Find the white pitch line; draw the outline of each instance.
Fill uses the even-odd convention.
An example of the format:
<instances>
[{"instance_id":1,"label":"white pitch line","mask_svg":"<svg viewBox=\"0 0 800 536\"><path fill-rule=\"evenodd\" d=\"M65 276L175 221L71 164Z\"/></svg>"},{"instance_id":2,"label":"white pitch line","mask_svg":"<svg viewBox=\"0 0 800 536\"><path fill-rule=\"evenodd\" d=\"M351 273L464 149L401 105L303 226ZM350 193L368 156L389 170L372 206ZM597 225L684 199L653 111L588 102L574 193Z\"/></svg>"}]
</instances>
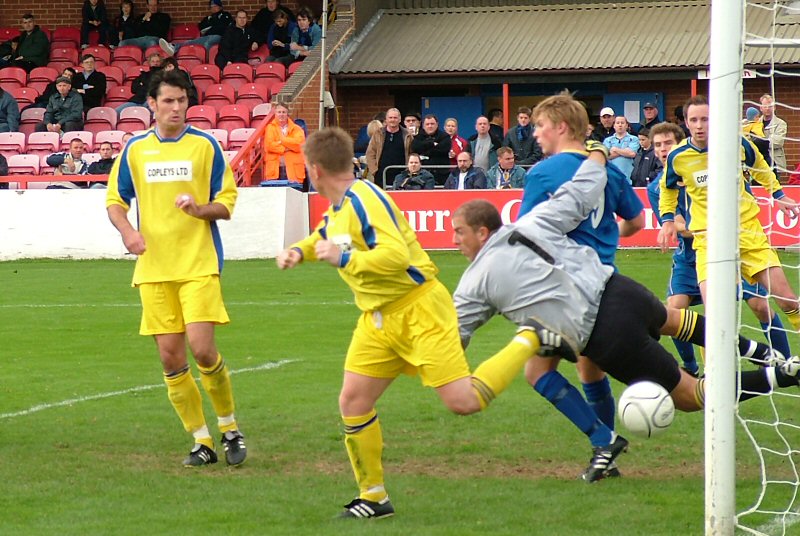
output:
<instances>
[{"instance_id":1,"label":"white pitch line","mask_svg":"<svg viewBox=\"0 0 800 536\"><path fill-rule=\"evenodd\" d=\"M106 307L111 308L118 308L141 307L140 302L131 302L129 303L65 303L43 304L0 304L0 309L19 309L42 308L102 308ZM233 302L225 302L225 306L285 306L308 305L321 306L344 305L354 305L353 301L342 300L344 301L255 301Z\"/></svg>"},{"instance_id":2,"label":"white pitch line","mask_svg":"<svg viewBox=\"0 0 800 536\"><path fill-rule=\"evenodd\" d=\"M165 388L165 383L145 385L122 390L75 398L52 403L39 404L31 407L25 410L14 412L0 414L0 420L33 414L44 410L73 405L78 403L109 398L139 392L147 391L159 388ZM271 362L256 366L237 369L229 371L231 375L255 371L275 369L287 364L300 361L296 359L286 359L275 362Z\"/></svg>"}]
</instances>

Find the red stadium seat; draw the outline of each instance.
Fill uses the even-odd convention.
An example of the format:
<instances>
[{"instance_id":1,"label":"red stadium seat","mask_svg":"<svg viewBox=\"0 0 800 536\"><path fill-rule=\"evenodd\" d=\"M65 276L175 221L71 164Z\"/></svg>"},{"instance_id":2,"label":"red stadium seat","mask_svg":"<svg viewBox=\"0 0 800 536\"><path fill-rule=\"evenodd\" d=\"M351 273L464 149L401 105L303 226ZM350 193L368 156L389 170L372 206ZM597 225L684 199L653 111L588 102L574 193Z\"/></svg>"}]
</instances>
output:
<instances>
[{"instance_id":1,"label":"red stadium seat","mask_svg":"<svg viewBox=\"0 0 800 536\"><path fill-rule=\"evenodd\" d=\"M5 88L15 87L20 88L26 86L27 82L27 72L23 69L19 67L6 67L1 69L0 70L0 83Z\"/></svg>"},{"instance_id":2,"label":"red stadium seat","mask_svg":"<svg viewBox=\"0 0 800 536\"><path fill-rule=\"evenodd\" d=\"M200 37L200 33L197 24L180 23L172 27L171 32L171 42L182 43Z\"/></svg>"},{"instance_id":3,"label":"red stadium seat","mask_svg":"<svg viewBox=\"0 0 800 536\"><path fill-rule=\"evenodd\" d=\"M51 49L56 48L79 48L81 44L80 41L80 29L76 27L62 27L54 29L50 41Z\"/></svg>"},{"instance_id":4,"label":"red stadium seat","mask_svg":"<svg viewBox=\"0 0 800 536\"><path fill-rule=\"evenodd\" d=\"M107 88L117 85L123 85L125 78L124 71L120 68L114 65L105 65L107 66L98 67L97 70L105 75L107 80Z\"/></svg>"},{"instance_id":5,"label":"red stadium seat","mask_svg":"<svg viewBox=\"0 0 800 536\"><path fill-rule=\"evenodd\" d=\"M252 110L257 105L265 102L269 102L270 96L270 90L268 86L260 82L252 82L254 83L244 84L238 88L236 103L237 104L245 105Z\"/></svg>"},{"instance_id":6,"label":"red stadium seat","mask_svg":"<svg viewBox=\"0 0 800 536\"><path fill-rule=\"evenodd\" d=\"M131 133L136 131L149 129L151 122L151 114L149 109L142 106L127 107L121 111L117 122L116 129Z\"/></svg>"},{"instance_id":7,"label":"red stadium seat","mask_svg":"<svg viewBox=\"0 0 800 536\"><path fill-rule=\"evenodd\" d=\"M215 60L217 56L219 48L219 44L213 44L208 51L208 58L207 63L214 64L215 64Z\"/></svg>"},{"instance_id":8,"label":"red stadium seat","mask_svg":"<svg viewBox=\"0 0 800 536\"><path fill-rule=\"evenodd\" d=\"M101 143L108 142L112 144L114 151L119 151L122 144L122 139L126 132L119 130L107 130L96 133L94 141L96 147L99 147Z\"/></svg>"},{"instance_id":9,"label":"red stadium seat","mask_svg":"<svg viewBox=\"0 0 800 536\"><path fill-rule=\"evenodd\" d=\"M260 82L264 84L270 89L270 95L273 96L277 95L279 93L286 83L275 79L265 79Z\"/></svg>"},{"instance_id":10,"label":"red stadium seat","mask_svg":"<svg viewBox=\"0 0 800 536\"><path fill-rule=\"evenodd\" d=\"M0 43L8 41L20 35L20 31L18 28L4 27L0 29Z\"/></svg>"},{"instance_id":11,"label":"red stadium seat","mask_svg":"<svg viewBox=\"0 0 800 536\"><path fill-rule=\"evenodd\" d=\"M287 78L289 77L300 68L303 64L303 62L295 62L291 64L290 65L287 71Z\"/></svg>"},{"instance_id":12,"label":"red stadium seat","mask_svg":"<svg viewBox=\"0 0 800 536\"><path fill-rule=\"evenodd\" d=\"M147 48L144 53L144 58L149 58L151 55L156 54L162 57L162 58L166 57L166 52L161 49L159 45L154 45Z\"/></svg>"},{"instance_id":13,"label":"red stadium seat","mask_svg":"<svg viewBox=\"0 0 800 536\"><path fill-rule=\"evenodd\" d=\"M95 57L96 63L96 68L109 65L111 64L111 53L110 49L104 46L90 46L82 50L81 55L90 54Z\"/></svg>"},{"instance_id":14,"label":"red stadium seat","mask_svg":"<svg viewBox=\"0 0 800 536\"><path fill-rule=\"evenodd\" d=\"M28 83L33 82L43 82L48 83L53 81L62 73L52 68L47 66L33 68L28 75Z\"/></svg>"},{"instance_id":15,"label":"red stadium seat","mask_svg":"<svg viewBox=\"0 0 800 536\"><path fill-rule=\"evenodd\" d=\"M84 125L84 129L92 132L96 134L105 130L112 130L116 129L117 118L117 114L114 108L106 106L89 109L86 115L86 119Z\"/></svg>"},{"instance_id":16,"label":"red stadium seat","mask_svg":"<svg viewBox=\"0 0 800 536\"><path fill-rule=\"evenodd\" d=\"M217 128L229 131L238 128L246 128L250 126L250 110L245 106L236 104L222 106L218 111Z\"/></svg>"},{"instance_id":17,"label":"red stadium seat","mask_svg":"<svg viewBox=\"0 0 800 536\"><path fill-rule=\"evenodd\" d=\"M39 175L54 175L54 168L48 165L46 161L49 154L43 154L39 155L40 160ZM37 183L29 183L29 189L31 185L36 184Z\"/></svg>"},{"instance_id":18,"label":"red stadium seat","mask_svg":"<svg viewBox=\"0 0 800 536\"><path fill-rule=\"evenodd\" d=\"M105 105L107 106L116 107L128 101L133 95L129 86L127 85L121 85L117 86L108 86L106 92Z\"/></svg>"},{"instance_id":19,"label":"red stadium seat","mask_svg":"<svg viewBox=\"0 0 800 536\"><path fill-rule=\"evenodd\" d=\"M60 148L60 137L58 133L54 132L33 132L28 135L27 140L27 153L39 155L48 155L55 152L58 152Z\"/></svg>"},{"instance_id":20,"label":"red stadium seat","mask_svg":"<svg viewBox=\"0 0 800 536\"><path fill-rule=\"evenodd\" d=\"M64 133L61 139L60 148L61 151L65 151L69 149L70 144L73 139L78 138L84 143L84 151L88 152L93 150L93 143L94 135L91 131L84 130L80 131L71 131Z\"/></svg>"},{"instance_id":21,"label":"red stadium seat","mask_svg":"<svg viewBox=\"0 0 800 536\"><path fill-rule=\"evenodd\" d=\"M19 131L28 136L34 131L37 124L43 121L43 117L45 110L44 108L30 108L21 112Z\"/></svg>"},{"instance_id":22,"label":"red stadium seat","mask_svg":"<svg viewBox=\"0 0 800 536\"><path fill-rule=\"evenodd\" d=\"M77 48L70 48L58 47L56 48L51 48L50 55L50 62L67 62L73 67L77 66L79 62L79 57ZM58 72L64 71L62 70Z\"/></svg>"},{"instance_id":23,"label":"red stadium seat","mask_svg":"<svg viewBox=\"0 0 800 536\"><path fill-rule=\"evenodd\" d=\"M237 151L231 150L224 150L223 153L227 162L230 163L236 156L238 154Z\"/></svg>"},{"instance_id":24,"label":"red stadium seat","mask_svg":"<svg viewBox=\"0 0 800 536\"><path fill-rule=\"evenodd\" d=\"M228 131L226 130L215 128L207 129L207 132L215 137L220 144L223 150L227 150L228 136Z\"/></svg>"},{"instance_id":25,"label":"red stadium seat","mask_svg":"<svg viewBox=\"0 0 800 536\"><path fill-rule=\"evenodd\" d=\"M202 93L210 85L220 83L220 70L218 66L211 64L200 64L192 67L190 71L190 76L196 88Z\"/></svg>"},{"instance_id":26,"label":"red stadium seat","mask_svg":"<svg viewBox=\"0 0 800 536\"><path fill-rule=\"evenodd\" d=\"M224 106L233 103L235 99L235 91L233 87L223 82L220 84L213 84L207 87L204 93L202 104L215 107L218 110Z\"/></svg>"},{"instance_id":27,"label":"red stadium seat","mask_svg":"<svg viewBox=\"0 0 800 536\"><path fill-rule=\"evenodd\" d=\"M124 60L131 61L135 64L142 64L144 58L142 50L139 47L127 45L128 46L120 46L114 49L112 56L114 63L118 60Z\"/></svg>"},{"instance_id":28,"label":"red stadium seat","mask_svg":"<svg viewBox=\"0 0 800 536\"><path fill-rule=\"evenodd\" d=\"M250 50L248 53L248 60L251 65L259 65L265 62L270 55L269 47L265 44L263 44L254 51Z\"/></svg>"},{"instance_id":29,"label":"red stadium seat","mask_svg":"<svg viewBox=\"0 0 800 536\"><path fill-rule=\"evenodd\" d=\"M40 167L40 158L38 155L30 154L14 154L7 158L9 171L9 175L38 175Z\"/></svg>"},{"instance_id":30,"label":"red stadium seat","mask_svg":"<svg viewBox=\"0 0 800 536\"><path fill-rule=\"evenodd\" d=\"M20 109L34 103L35 99L40 95L39 91L31 87L22 87L20 88L12 86L8 86L4 89L16 99Z\"/></svg>"},{"instance_id":31,"label":"red stadium seat","mask_svg":"<svg viewBox=\"0 0 800 536\"><path fill-rule=\"evenodd\" d=\"M225 66L222 72L221 81L226 82L236 89L237 89L244 84L253 82L253 69L249 64L237 63L232 63L232 64Z\"/></svg>"},{"instance_id":32,"label":"red stadium seat","mask_svg":"<svg viewBox=\"0 0 800 536\"><path fill-rule=\"evenodd\" d=\"M140 65L136 64L125 69L125 73L124 84L129 84L134 80L143 72L149 70L149 65Z\"/></svg>"},{"instance_id":33,"label":"red stadium seat","mask_svg":"<svg viewBox=\"0 0 800 536\"><path fill-rule=\"evenodd\" d=\"M264 78L273 78L282 81L286 81L286 68L283 64L275 62L269 62L257 66L255 72L255 81Z\"/></svg>"},{"instance_id":34,"label":"red stadium seat","mask_svg":"<svg viewBox=\"0 0 800 536\"><path fill-rule=\"evenodd\" d=\"M0 134L0 153L7 158L12 155L23 153L25 150L26 143L25 134L21 132L4 132Z\"/></svg>"},{"instance_id":35,"label":"red stadium seat","mask_svg":"<svg viewBox=\"0 0 800 536\"><path fill-rule=\"evenodd\" d=\"M228 141L228 150L230 151L237 150L244 146L252 135L256 132L257 128L238 128L230 131Z\"/></svg>"},{"instance_id":36,"label":"red stadium seat","mask_svg":"<svg viewBox=\"0 0 800 536\"><path fill-rule=\"evenodd\" d=\"M263 119L271 113L272 109L271 103L263 103L258 105L253 108L252 112L251 127L258 127Z\"/></svg>"},{"instance_id":37,"label":"red stadium seat","mask_svg":"<svg viewBox=\"0 0 800 536\"><path fill-rule=\"evenodd\" d=\"M196 65L207 63L207 52L204 46L196 44L190 44L180 47L175 56L181 66L189 71Z\"/></svg>"},{"instance_id":38,"label":"red stadium seat","mask_svg":"<svg viewBox=\"0 0 800 536\"><path fill-rule=\"evenodd\" d=\"M195 127L203 129L210 129L216 127L216 121L217 113L215 108L211 106L197 105L188 108L187 113L187 122Z\"/></svg>"}]
</instances>

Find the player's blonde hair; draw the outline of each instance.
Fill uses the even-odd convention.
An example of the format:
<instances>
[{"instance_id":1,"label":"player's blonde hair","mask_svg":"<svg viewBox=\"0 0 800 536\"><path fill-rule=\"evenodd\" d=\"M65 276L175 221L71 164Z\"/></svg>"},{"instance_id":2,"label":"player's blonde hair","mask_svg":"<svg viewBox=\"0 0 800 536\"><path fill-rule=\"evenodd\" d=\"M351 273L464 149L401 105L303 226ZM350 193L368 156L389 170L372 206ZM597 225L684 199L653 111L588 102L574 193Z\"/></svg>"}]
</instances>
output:
<instances>
[{"instance_id":1,"label":"player's blonde hair","mask_svg":"<svg viewBox=\"0 0 800 536\"><path fill-rule=\"evenodd\" d=\"M339 173L352 172L354 154L352 137L340 127L326 127L315 132L309 136L304 145L303 150L307 164L316 165L328 172L335 174Z\"/></svg>"},{"instance_id":2,"label":"player's blonde hair","mask_svg":"<svg viewBox=\"0 0 800 536\"><path fill-rule=\"evenodd\" d=\"M573 139L583 141L589 124L588 115L583 105L572 97L569 92L565 91L561 93L547 98L540 102L533 111L532 119L535 123L542 117L548 119L557 125L563 122L567 125L568 131Z\"/></svg>"}]
</instances>

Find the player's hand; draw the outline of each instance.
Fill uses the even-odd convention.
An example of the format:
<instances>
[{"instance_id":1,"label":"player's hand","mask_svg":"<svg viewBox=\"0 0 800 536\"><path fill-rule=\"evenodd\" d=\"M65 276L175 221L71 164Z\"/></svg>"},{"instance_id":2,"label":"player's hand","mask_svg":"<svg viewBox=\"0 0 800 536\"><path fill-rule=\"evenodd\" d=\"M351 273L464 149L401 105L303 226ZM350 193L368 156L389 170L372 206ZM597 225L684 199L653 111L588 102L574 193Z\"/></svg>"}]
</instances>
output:
<instances>
[{"instance_id":1,"label":"player's hand","mask_svg":"<svg viewBox=\"0 0 800 536\"><path fill-rule=\"evenodd\" d=\"M194 217L198 217L199 208L194 199L191 195L187 194L181 194L176 197L175 204L176 207L182 210L187 214Z\"/></svg>"},{"instance_id":2,"label":"player's hand","mask_svg":"<svg viewBox=\"0 0 800 536\"><path fill-rule=\"evenodd\" d=\"M657 242L661 249L662 253L667 251L671 245L677 243L677 233L674 221L668 221L663 223L658 235Z\"/></svg>"},{"instance_id":3,"label":"player's hand","mask_svg":"<svg viewBox=\"0 0 800 536\"><path fill-rule=\"evenodd\" d=\"M302 255L295 249L285 249L279 253L276 259L276 263L279 269L284 270L293 268L302 262Z\"/></svg>"},{"instance_id":4,"label":"player's hand","mask_svg":"<svg viewBox=\"0 0 800 536\"><path fill-rule=\"evenodd\" d=\"M780 210L791 219L797 218L800 213L800 208L797 203L791 197L785 196L777 201L777 204Z\"/></svg>"},{"instance_id":5,"label":"player's hand","mask_svg":"<svg viewBox=\"0 0 800 536\"><path fill-rule=\"evenodd\" d=\"M326 261L333 266L338 267L340 262L342 253L340 249L336 244L329 240L321 240L315 243L315 253L317 258L322 261Z\"/></svg>"},{"instance_id":6,"label":"player's hand","mask_svg":"<svg viewBox=\"0 0 800 536\"><path fill-rule=\"evenodd\" d=\"M585 149L590 153L590 157L594 153L601 153L604 160L607 160L609 156L609 152L607 147L602 143L595 140L587 140L585 144Z\"/></svg>"},{"instance_id":7,"label":"player's hand","mask_svg":"<svg viewBox=\"0 0 800 536\"><path fill-rule=\"evenodd\" d=\"M131 253L137 255L142 255L146 250L146 245L143 236L139 231L133 229L122 235L123 242L127 250Z\"/></svg>"}]
</instances>

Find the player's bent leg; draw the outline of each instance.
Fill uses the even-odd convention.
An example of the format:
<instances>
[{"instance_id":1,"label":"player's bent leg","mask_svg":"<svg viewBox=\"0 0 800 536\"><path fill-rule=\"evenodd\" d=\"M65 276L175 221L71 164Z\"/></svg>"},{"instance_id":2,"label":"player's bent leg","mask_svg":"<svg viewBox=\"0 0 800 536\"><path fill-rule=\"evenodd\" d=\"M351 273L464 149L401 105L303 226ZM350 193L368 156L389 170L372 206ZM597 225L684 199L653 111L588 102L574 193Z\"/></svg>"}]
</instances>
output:
<instances>
[{"instance_id":1,"label":"player's bent leg","mask_svg":"<svg viewBox=\"0 0 800 536\"><path fill-rule=\"evenodd\" d=\"M471 377L465 377L450 382L436 388L436 391L443 403L450 411L459 415L469 415L480 411L483 407L479 400L479 396L475 388Z\"/></svg>"},{"instance_id":2,"label":"player's bent leg","mask_svg":"<svg viewBox=\"0 0 800 536\"><path fill-rule=\"evenodd\" d=\"M769 290L778 305L786 315L795 330L800 330L800 309L797 296L789 283L783 270L780 266L772 266L755 274L754 278L765 288Z\"/></svg>"},{"instance_id":3,"label":"player's bent leg","mask_svg":"<svg viewBox=\"0 0 800 536\"><path fill-rule=\"evenodd\" d=\"M584 394L589 405L600 419L610 430L614 431L616 405L609 381L605 372L592 361L584 356L580 356L576 365L579 378L581 382Z\"/></svg>"},{"instance_id":4,"label":"player's bent leg","mask_svg":"<svg viewBox=\"0 0 800 536\"><path fill-rule=\"evenodd\" d=\"M683 368L691 375L697 377L699 373L699 366L697 362L692 344L672 337L673 343L683 363ZM690 296L683 294L674 294L667 297L667 305L668 309L688 309L691 304Z\"/></svg>"},{"instance_id":5,"label":"player's bent leg","mask_svg":"<svg viewBox=\"0 0 800 536\"><path fill-rule=\"evenodd\" d=\"M687 373L685 370L681 370L681 377L679 383L670 393L676 408L681 411L688 412L700 411L704 407L705 389L705 380L696 378Z\"/></svg>"},{"instance_id":6,"label":"player's bent leg","mask_svg":"<svg viewBox=\"0 0 800 536\"><path fill-rule=\"evenodd\" d=\"M394 378L376 378L345 371L343 384L339 399L339 403L345 432L345 444L359 489L359 497L345 507L342 517L378 517L370 515L356 515L356 511L368 514L368 509L360 510L362 506L373 508L364 502L379 503L388 497L384 485L382 459L383 439L378 414L374 407L379 398L392 382Z\"/></svg>"}]
</instances>

